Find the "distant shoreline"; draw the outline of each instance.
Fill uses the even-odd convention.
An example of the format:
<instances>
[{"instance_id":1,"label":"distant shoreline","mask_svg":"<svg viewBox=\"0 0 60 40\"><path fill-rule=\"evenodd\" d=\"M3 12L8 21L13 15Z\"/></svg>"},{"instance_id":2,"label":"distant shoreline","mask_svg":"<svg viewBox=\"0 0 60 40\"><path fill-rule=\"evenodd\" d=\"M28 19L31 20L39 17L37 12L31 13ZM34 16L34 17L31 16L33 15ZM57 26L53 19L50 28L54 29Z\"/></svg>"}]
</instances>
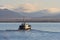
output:
<instances>
[{"instance_id":1,"label":"distant shoreline","mask_svg":"<svg viewBox=\"0 0 60 40\"><path fill-rule=\"evenodd\" d=\"M56 18L23 18L25 19L21 18L17 18L13 19L14 18L9 19L11 18L7 19L9 18L3 19L1 17L0 22L60 22L60 19Z\"/></svg>"}]
</instances>

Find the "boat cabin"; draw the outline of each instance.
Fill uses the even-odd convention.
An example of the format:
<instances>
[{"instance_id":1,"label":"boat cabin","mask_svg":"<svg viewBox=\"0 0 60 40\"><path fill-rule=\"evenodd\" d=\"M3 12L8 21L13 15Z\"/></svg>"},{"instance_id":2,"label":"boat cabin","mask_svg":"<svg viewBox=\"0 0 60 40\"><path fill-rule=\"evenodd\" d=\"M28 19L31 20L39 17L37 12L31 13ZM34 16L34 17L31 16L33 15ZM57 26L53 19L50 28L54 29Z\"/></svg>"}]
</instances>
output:
<instances>
[{"instance_id":1,"label":"boat cabin","mask_svg":"<svg viewBox=\"0 0 60 40\"><path fill-rule=\"evenodd\" d=\"M30 30L31 29L31 25L25 23L20 25L18 30Z\"/></svg>"}]
</instances>

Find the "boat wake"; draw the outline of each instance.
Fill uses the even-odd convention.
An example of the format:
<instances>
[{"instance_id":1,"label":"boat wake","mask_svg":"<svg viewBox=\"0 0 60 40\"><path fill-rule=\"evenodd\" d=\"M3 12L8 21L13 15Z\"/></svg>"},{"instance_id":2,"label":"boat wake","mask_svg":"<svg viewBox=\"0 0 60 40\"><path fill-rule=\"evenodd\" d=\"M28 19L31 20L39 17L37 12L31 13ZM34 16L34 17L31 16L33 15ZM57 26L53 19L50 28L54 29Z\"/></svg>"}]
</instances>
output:
<instances>
[{"instance_id":1,"label":"boat wake","mask_svg":"<svg viewBox=\"0 0 60 40\"><path fill-rule=\"evenodd\" d=\"M7 31L9 32L14 31L20 31L18 32L23 31L28 31L33 32L31 31L38 32L49 33L60 33L60 32L56 32L50 31L44 31L36 29L33 29L29 30L0 30L0 32Z\"/></svg>"}]
</instances>

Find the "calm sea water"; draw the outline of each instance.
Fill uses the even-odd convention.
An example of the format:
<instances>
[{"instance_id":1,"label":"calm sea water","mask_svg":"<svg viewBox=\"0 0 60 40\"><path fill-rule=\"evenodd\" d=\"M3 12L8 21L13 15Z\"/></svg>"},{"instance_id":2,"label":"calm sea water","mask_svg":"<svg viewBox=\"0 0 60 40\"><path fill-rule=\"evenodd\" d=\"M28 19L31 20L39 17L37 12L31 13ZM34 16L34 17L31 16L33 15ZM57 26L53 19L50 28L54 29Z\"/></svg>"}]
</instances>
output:
<instances>
[{"instance_id":1,"label":"calm sea water","mask_svg":"<svg viewBox=\"0 0 60 40\"><path fill-rule=\"evenodd\" d=\"M32 28L32 30L28 31L4 31L7 30L17 30L19 26L21 23L0 23L0 31L1 29L0 34L0 40L60 40L60 23L28 23L31 24Z\"/></svg>"}]
</instances>

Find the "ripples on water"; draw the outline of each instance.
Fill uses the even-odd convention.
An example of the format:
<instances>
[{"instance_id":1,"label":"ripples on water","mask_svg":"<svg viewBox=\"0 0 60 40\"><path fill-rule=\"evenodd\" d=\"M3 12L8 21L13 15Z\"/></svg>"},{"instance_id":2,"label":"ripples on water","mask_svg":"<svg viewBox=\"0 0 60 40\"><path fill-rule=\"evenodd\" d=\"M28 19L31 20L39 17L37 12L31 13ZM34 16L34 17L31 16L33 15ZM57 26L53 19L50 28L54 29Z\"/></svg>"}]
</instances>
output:
<instances>
[{"instance_id":1,"label":"ripples on water","mask_svg":"<svg viewBox=\"0 0 60 40\"><path fill-rule=\"evenodd\" d=\"M56 32L55 31L53 32L53 30L55 30L55 29L58 30L58 28L57 27L60 26L60 23L52 23L52 24L49 23L38 23L38 24L31 24L32 25L32 30L29 31L5 31L5 30L2 30L0 31L0 40L60 40L60 32L58 32L56 31ZM2 28L3 29L2 27L8 27L8 29L11 28L14 26L15 29L17 29L18 27L15 28L15 26L20 25L20 24L15 24L13 23L13 25L12 24L0 24L1 27L0 29ZM46 27L47 28L47 27L50 28L50 30L47 29L44 29ZM48 27L50 25L50 27ZM56 27L56 28L54 28L54 27ZM40 28L41 30L39 30ZM44 30L42 30L43 28ZM46 30L48 30L47 32ZM50 30L52 30L51 32ZM52 24L54 24L52 25ZM14 26L14 25L16 25ZM39 25L37 26L37 25ZM45 25L45 27L44 26ZM53 26L55 26L53 27ZM51 29L51 28L53 28ZM56 26L57 25L57 26ZM8 26L9 26L9 27ZM12 27L11 27L12 26ZM50 27L51 27L51 28ZM60 27L59 27L60 28ZM6 29L6 28L5 28ZM42 28L42 29L41 29Z\"/></svg>"},{"instance_id":2,"label":"ripples on water","mask_svg":"<svg viewBox=\"0 0 60 40\"><path fill-rule=\"evenodd\" d=\"M60 40L60 35L59 37L60 33L58 32L45 32L37 30L33 30L29 31L0 31L0 40Z\"/></svg>"}]
</instances>

